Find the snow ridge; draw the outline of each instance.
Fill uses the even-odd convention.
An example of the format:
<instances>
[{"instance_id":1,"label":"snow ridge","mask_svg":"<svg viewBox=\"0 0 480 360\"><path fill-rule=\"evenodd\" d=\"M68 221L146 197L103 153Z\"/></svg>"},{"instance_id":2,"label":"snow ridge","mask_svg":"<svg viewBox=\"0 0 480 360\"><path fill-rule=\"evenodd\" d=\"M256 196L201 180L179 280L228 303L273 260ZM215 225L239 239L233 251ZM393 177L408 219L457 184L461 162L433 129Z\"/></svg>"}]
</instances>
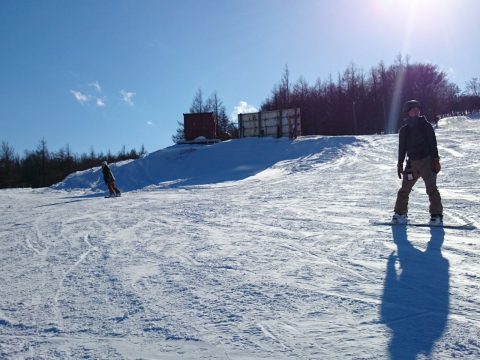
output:
<instances>
[{"instance_id":1,"label":"snow ridge","mask_svg":"<svg viewBox=\"0 0 480 360\"><path fill-rule=\"evenodd\" d=\"M284 138L280 139L266 138L251 138L239 139L213 145L175 145L165 149L154 152L141 159L113 164L112 169L117 180L117 184L125 191L137 190L150 186L156 186L164 188L199 185L241 180L257 174L268 169L278 163L287 162L292 164L288 171L299 171L306 170L315 164L327 162L339 158L344 150L350 146L360 145L362 141L352 135L342 137L305 137L292 141ZM100 167L69 175L64 181L53 186L54 189L65 190L80 189L105 190Z\"/></svg>"}]
</instances>

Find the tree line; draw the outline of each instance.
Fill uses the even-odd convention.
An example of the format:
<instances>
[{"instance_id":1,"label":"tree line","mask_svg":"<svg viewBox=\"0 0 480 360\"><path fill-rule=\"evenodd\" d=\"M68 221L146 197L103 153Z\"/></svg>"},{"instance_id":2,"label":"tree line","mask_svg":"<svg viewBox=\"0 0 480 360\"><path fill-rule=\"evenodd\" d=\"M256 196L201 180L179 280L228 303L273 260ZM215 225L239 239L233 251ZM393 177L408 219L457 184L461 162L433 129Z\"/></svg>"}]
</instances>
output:
<instances>
[{"instance_id":1,"label":"tree line","mask_svg":"<svg viewBox=\"0 0 480 360\"><path fill-rule=\"evenodd\" d=\"M124 145L117 154L112 154L109 150L105 155L101 152L96 154L92 147L89 153L84 153L80 155L73 154L70 149L69 144L54 153L48 150L47 143L43 138L36 149L32 151L26 151L22 157L16 154L14 148L4 141L2 141L0 149L0 188L27 187L35 188L49 186L61 181L72 172L85 170L100 165L102 161L114 162L131 159L137 159L145 155L146 151L143 145L139 151L134 149L127 151Z\"/></svg>"},{"instance_id":2,"label":"tree line","mask_svg":"<svg viewBox=\"0 0 480 360\"><path fill-rule=\"evenodd\" d=\"M480 110L480 80L476 77L466 83L464 91L448 79L448 74L436 65L429 63L410 63L409 57L399 54L389 67L382 61L368 71L358 68L352 62L343 73L339 73L335 78L331 75L325 80L318 79L312 86L302 77L292 84L288 65L284 70L279 83L274 86L270 94L259 107L261 111L277 110L291 108L301 108L302 135L341 135L387 133L395 133L403 122L402 104L408 100L417 99L422 105L422 113L432 122L446 116L465 114ZM217 120L218 138L238 138L237 124L230 121L226 115L225 107L215 91L205 102L200 88L195 95L190 108L189 113L214 112ZM174 143L184 138L183 122L178 122L177 132L171 137Z\"/></svg>"},{"instance_id":3,"label":"tree line","mask_svg":"<svg viewBox=\"0 0 480 360\"><path fill-rule=\"evenodd\" d=\"M295 84L291 83L288 66L286 66L279 83L273 87L271 94L261 105L261 111L274 110L297 107L301 109L302 135L337 135L358 134L395 133L402 124L402 105L406 100L417 99L422 105L422 113L431 121L447 115L476 111L480 108L480 82L477 77L467 83L466 90L462 93L457 85L449 81L446 73L437 66L429 63L410 63L408 57L404 58L400 54L388 68L383 62L366 72L352 64L334 80L331 75L326 81L317 80L314 85L309 85L302 76Z\"/></svg>"}]
</instances>

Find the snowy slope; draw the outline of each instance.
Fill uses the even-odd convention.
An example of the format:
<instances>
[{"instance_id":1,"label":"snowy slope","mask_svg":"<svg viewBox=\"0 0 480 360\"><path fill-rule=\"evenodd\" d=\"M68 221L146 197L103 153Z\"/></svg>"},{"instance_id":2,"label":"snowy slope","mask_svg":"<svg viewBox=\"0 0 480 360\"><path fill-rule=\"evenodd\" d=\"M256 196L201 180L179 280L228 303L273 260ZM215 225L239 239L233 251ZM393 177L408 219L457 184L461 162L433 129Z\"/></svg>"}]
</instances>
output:
<instances>
[{"instance_id":1,"label":"snowy slope","mask_svg":"<svg viewBox=\"0 0 480 360\"><path fill-rule=\"evenodd\" d=\"M121 198L105 199L99 194L98 169L72 175L54 189L1 191L0 244L0 358L209 359L412 359L480 358L479 232L412 228L406 230L368 225L368 219L388 218L400 183L395 170L397 135L329 138L323 137L304 138L293 142L283 139L244 139L210 146L173 147L154 153L143 159L113 168L119 187L126 191ZM455 118L442 120L437 135L443 168L438 181L445 208L445 222L473 221L479 227L480 173L479 147L480 121ZM410 217L422 222L428 218L427 197L420 182L412 193Z\"/></svg>"},{"instance_id":2,"label":"snowy slope","mask_svg":"<svg viewBox=\"0 0 480 360\"><path fill-rule=\"evenodd\" d=\"M155 152L137 161L129 161L111 165L119 186L124 190L128 191L140 189L148 186L163 187L172 187L207 184L220 182L240 180L259 173L281 161L285 161L314 156L317 162L321 153L321 161L328 161L337 156L344 147L358 141L355 137L347 136L338 138L326 137L305 137L297 141L292 141L285 138L278 139L268 138L247 138L225 142L213 145L176 145ZM100 168L99 167L72 174L62 182L52 187L56 189L63 189L88 188L92 190L106 190Z\"/></svg>"}]
</instances>

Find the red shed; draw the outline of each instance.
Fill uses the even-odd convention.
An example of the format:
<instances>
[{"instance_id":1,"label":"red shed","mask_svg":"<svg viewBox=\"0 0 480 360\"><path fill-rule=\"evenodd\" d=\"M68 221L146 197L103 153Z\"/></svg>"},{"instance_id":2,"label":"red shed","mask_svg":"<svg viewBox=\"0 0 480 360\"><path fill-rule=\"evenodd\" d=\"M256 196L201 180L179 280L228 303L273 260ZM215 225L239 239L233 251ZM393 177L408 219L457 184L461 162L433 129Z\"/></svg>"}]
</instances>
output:
<instances>
[{"instance_id":1,"label":"red shed","mask_svg":"<svg viewBox=\"0 0 480 360\"><path fill-rule=\"evenodd\" d=\"M184 133L186 141L191 141L201 136L205 137L207 139L212 140L216 138L216 122L215 115L212 111L207 113L192 113L184 114Z\"/></svg>"}]
</instances>

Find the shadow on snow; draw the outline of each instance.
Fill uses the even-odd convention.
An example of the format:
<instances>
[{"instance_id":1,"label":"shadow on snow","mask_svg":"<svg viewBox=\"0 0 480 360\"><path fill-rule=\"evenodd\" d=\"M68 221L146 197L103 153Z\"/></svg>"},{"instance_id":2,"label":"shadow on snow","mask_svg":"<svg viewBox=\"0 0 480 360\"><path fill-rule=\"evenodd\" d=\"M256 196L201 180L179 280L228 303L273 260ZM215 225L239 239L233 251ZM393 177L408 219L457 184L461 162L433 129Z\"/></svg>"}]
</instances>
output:
<instances>
[{"instance_id":1,"label":"shadow on snow","mask_svg":"<svg viewBox=\"0 0 480 360\"><path fill-rule=\"evenodd\" d=\"M67 204L81 202L88 200L91 200L99 198L104 198L106 194L102 193L92 193L90 194L86 194L74 196L68 196L60 198L68 201L63 201L59 202L46 204L37 206L34 208L40 208L54 206L62 205Z\"/></svg>"},{"instance_id":2,"label":"shadow on snow","mask_svg":"<svg viewBox=\"0 0 480 360\"><path fill-rule=\"evenodd\" d=\"M445 233L443 228L430 228L431 238L425 251L415 248L408 239L406 226L392 226L393 241L397 246L397 253L393 252L388 259L381 309L381 322L387 325L392 331L392 336L389 346L390 359L415 359L417 355L422 353L428 356L431 352L436 341L440 339L446 327L449 310L449 262L442 255L441 250L444 239Z\"/></svg>"}]
</instances>

